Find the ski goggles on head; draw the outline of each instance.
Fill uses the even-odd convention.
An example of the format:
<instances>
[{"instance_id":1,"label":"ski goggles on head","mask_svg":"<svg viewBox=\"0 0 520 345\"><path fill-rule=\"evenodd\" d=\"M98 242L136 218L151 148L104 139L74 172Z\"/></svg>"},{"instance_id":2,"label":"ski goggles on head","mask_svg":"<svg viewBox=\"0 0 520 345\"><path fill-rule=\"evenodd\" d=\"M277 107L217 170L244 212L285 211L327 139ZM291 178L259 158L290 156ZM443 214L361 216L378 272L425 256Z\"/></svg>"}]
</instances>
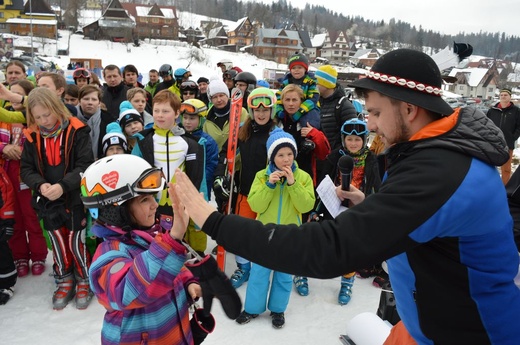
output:
<instances>
[{"instance_id":1,"label":"ski goggles on head","mask_svg":"<svg viewBox=\"0 0 520 345\"><path fill-rule=\"evenodd\" d=\"M341 133L345 135L357 135L359 136L367 134L368 132L366 125L361 123L359 124L348 124L344 125L341 129Z\"/></svg>"},{"instance_id":2,"label":"ski goggles on head","mask_svg":"<svg viewBox=\"0 0 520 345\"><path fill-rule=\"evenodd\" d=\"M162 169L156 167L145 170L141 175L131 186L132 190L137 193L156 193L161 191L165 188L166 184L166 180Z\"/></svg>"},{"instance_id":3,"label":"ski goggles on head","mask_svg":"<svg viewBox=\"0 0 520 345\"><path fill-rule=\"evenodd\" d=\"M75 79L80 78L84 78L89 79L90 77L91 76L89 71L85 69L77 69L73 71L73 78Z\"/></svg>"},{"instance_id":4,"label":"ski goggles on head","mask_svg":"<svg viewBox=\"0 0 520 345\"><path fill-rule=\"evenodd\" d=\"M194 105L185 103L181 103L180 111L181 115L187 114L188 115L197 115L202 112L207 110L207 108L206 106L199 108L195 107Z\"/></svg>"},{"instance_id":5,"label":"ski goggles on head","mask_svg":"<svg viewBox=\"0 0 520 345\"><path fill-rule=\"evenodd\" d=\"M270 96L266 95L255 95L253 99L248 99L248 104L250 108L255 109L259 108L261 106L268 108L275 106L273 100Z\"/></svg>"},{"instance_id":6,"label":"ski goggles on head","mask_svg":"<svg viewBox=\"0 0 520 345\"><path fill-rule=\"evenodd\" d=\"M91 196L81 196L81 199L85 207L91 209L111 205L120 205L124 202L141 194L155 194L165 189L166 185L166 180L161 168L151 168L144 171L136 181L132 185L128 184L119 188L103 194L95 194Z\"/></svg>"}]
</instances>

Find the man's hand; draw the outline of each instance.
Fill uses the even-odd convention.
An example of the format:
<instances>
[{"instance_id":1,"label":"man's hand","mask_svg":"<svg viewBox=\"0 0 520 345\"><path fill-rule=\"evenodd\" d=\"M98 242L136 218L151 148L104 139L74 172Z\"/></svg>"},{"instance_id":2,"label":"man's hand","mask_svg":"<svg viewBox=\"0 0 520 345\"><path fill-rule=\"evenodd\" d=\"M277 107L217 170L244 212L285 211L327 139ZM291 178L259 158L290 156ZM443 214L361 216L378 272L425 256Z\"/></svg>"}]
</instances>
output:
<instances>
[{"instance_id":1,"label":"man's hand","mask_svg":"<svg viewBox=\"0 0 520 345\"><path fill-rule=\"evenodd\" d=\"M350 190L349 191L345 191L341 189L341 186L337 186L335 190L338 197L341 201L348 199L352 205L356 205L360 203L364 200L365 196L363 192L358 189L351 184L350 186Z\"/></svg>"}]
</instances>

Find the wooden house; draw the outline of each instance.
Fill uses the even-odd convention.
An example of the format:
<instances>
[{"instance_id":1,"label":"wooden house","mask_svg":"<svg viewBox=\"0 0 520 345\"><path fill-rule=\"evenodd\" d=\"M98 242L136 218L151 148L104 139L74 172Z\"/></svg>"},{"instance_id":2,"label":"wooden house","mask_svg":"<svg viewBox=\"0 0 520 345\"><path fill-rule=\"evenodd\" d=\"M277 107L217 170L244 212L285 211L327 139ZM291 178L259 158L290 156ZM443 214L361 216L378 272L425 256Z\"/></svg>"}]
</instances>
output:
<instances>
[{"instance_id":1,"label":"wooden house","mask_svg":"<svg viewBox=\"0 0 520 345\"><path fill-rule=\"evenodd\" d=\"M4 0L4 5L0 5L0 9L4 8L3 17L4 23L0 22L0 27L4 27L8 30L6 31L16 35L29 36L32 34L35 37L56 38L57 32L57 16L45 0L34 0L28 1L20 7L20 2L13 0Z\"/></svg>"},{"instance_id":2,"label":"wooden house","mask_svg":"<svg viewBox=\"0 0 520 345\"><path fill-rule=\"evenodd\" d=\"M241 47L242 48L250 45L253 43L254 33L253 26L251 22L247 16L238 20L235 26L228 28L227 36L228 38L228 45L235 47L235 51L239 51Z\"/></svg>"},{"instance_id":3,"label":"wooden house","mask_svg":"<svg viewBox=\"0 0 520 345\"><path fill-rule=\"evenodd\" d=\"M253 54L260 58L274 61L278 63L282 63L286 64L288 57L297 52L301 52L303 48L298 31L294 31L282 29L270 29L260 28L256 30L255 38L252 49Z\"/></svg>"},{"instance_id":4,"label":"wooden house","mask_svg":"<svg viewBox=\"0 0 520 345\"><path fill-rule=\"evenodd\" d=\"M121 3L122 6L133 19L135 23L134 37L138 39L150 38L151 39L164 39L175 40L179 39L179 28L178 19L176 13L176 8L173 6L166 6L154 4L152 5L143 5L132 3Z\"/></svg>"},{"instance_id":5,"label":"wooden house","mask_svg":"<svg viewBox=\"0 0 520 345\"><path fill-rule=\"evenodd\" d=\"M135 27L135 22L129 15L118 0L112 0L100 18L96 21L83 27L84 38L85 37L95 40L106 39L114 41L131 42L134 40L133 31Z\"/></svg>"}]
</instances>

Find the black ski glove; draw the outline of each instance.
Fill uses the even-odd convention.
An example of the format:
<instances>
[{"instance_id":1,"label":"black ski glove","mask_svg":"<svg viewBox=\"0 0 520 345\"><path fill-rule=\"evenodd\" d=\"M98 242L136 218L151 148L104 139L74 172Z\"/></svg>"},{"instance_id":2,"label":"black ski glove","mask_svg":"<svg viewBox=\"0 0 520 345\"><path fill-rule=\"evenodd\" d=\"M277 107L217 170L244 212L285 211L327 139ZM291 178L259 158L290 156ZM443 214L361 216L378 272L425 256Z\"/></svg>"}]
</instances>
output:
<instances>
[{"instance_id":1,"label":"black ski glove","mask_svg":"<svg viewBox=\"0 0 520 345\"><path fill-rule=\"evenodd\" d=\"M218 176L214 178L213 189L216 198L223 202L228 200L230 196L230 186L231 182L229 176Z\"/></svg>"},{"instance_id":2,"label":"black ski glove","mask_svg":"<svg viewBox=\"0 0 520 345\"><path fill-rule=\"evenodd\" d=\"M195 262L186 262L185 266L192 272L195 277L199 278L199 283L202 289L203 296L204 316L209 317L214 297L219 299L226 314L230 319L236 319L239 315L242 308L242 304L239 296L233 287L228 277L218 268L217 263L213 256L207 254L201 261Z\"/></svg>"},{"instance_id":3,"label":"black ski glove","mask_svg":"<svg viewBox=\"0 0 520 345\"><path fill-rule=\"evenodd\" d=\"M208 334L213 332L216 323L214 318L210 313L209 316L205 316L203 309L196 309L190 321L190 325L192 332L194 343L194 345L199 345L204 341Z\"/></svg>"}]
</instances>

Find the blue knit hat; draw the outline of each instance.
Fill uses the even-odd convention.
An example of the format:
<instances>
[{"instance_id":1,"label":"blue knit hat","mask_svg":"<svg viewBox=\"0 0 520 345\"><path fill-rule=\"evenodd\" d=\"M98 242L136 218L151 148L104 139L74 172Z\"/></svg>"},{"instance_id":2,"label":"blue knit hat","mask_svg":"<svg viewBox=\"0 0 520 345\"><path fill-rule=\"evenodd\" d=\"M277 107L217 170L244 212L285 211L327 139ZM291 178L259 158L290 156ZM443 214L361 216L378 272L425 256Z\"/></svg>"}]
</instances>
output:
<instances>
[{"instance_id":1,"label":"blue knit hat","mask_svg":"<svg viewBox=\"0 0 520 345\"><path fill-rule=\"evenodd\" d=\"M115 122L111 122L106 127L106 133L102 140L102 148L103 156L106 156L106 152L110 146L120 145L127 154L128 150L128 144L125 136L121 130L120 126Z\"/></svg>"},{"instance_id":2,"label":"blue knit hat","mask_svg":"<svg viewBox=\"0 0 520 345\"><path fill-rule=\"evenodd\" d=\"M283 147L287 147L291 148L296 158L297 154L297 146L294 137L290 134L284 131L280 128L275 128L270 134L266 144L267 150L267 155L270 162L274 161L274 158L278 150Z\"/></svg>"},{"instance_id":3,"label":"blue knit hat","mask_svg":"<svg viewBox=\"0 0 520 345\"><path fill-rule=\"evenodd\" d=\"M118 120L120 127L123 132L127 124L134 121L138 121L142 123L144 126L144 121L142 116L139 113L132 105L129 101L123 101L120 105L120 112Z\"/></svg>"}]
</instances>

